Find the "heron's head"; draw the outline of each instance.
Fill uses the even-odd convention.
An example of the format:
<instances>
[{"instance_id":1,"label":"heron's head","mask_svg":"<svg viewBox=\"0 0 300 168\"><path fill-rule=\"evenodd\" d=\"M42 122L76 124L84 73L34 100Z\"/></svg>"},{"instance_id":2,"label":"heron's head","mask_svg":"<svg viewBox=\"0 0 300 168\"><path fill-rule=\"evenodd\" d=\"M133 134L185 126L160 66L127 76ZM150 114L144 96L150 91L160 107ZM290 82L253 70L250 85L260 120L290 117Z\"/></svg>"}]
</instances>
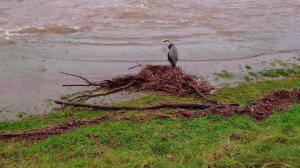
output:
<instances>
[{"instance_id":1,"label":"heron's head","mask_svg":"<svg viewBox=\"0 0 300 168\"><path fill-rule=\"evenodd\" d=\"M171 44L171 41L167 39L164 39L163 41L163 45L168 46Z\"/></svg>"}]
</instances>

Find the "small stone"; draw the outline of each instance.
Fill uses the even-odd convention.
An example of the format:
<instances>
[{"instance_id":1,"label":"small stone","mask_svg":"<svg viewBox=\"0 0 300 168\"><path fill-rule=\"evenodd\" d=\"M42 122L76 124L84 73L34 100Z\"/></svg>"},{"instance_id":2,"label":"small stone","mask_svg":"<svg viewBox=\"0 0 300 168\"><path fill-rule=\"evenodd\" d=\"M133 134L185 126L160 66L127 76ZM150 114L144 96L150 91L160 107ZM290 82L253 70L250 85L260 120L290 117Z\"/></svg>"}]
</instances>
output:
<instances>
[{"instance_id":1,"label":"small stone","mask_svg":"<svg viewBox=\"0 0 300 168\"><path fill-rule=\"evenodd\" d=\"M174 160L174 157L172 155L168 154L167 156L167 160L172 161Z\"/></svg>"}]
</instances>

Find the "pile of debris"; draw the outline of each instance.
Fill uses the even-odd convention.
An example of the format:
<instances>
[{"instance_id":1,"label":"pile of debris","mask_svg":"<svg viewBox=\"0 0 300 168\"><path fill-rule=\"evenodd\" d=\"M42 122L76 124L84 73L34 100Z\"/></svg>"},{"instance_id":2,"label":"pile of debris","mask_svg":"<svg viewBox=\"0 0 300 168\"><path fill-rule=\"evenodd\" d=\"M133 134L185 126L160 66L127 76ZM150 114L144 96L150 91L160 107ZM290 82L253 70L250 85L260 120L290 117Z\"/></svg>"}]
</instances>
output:
<instances>
[{"instance_id":1,"label":"pile of debris","mask_svg":"<svg viewBox=\"0 0 300 168\"><path fill-rule=\"evenodd\" d=\"M206 95L216 89L214 87L206 83L197 80L192 76L188 74L184 73L180 67L172 68L171 66L163 65L145 65L138 74L134 75L128 75L119 77L104 81L100 84L110 89L115 89L119 87L125 86L133 82L139 88L144 91L159 91L167 93L178 96L186 96L194 93L200 92Z\"/></svg>"},{"instance_id":2,"label":"pile of debris","mask_svg":"<svg viewBox=\"0 0 300 168\"><path fill-rule=\"evenodd\" d=\"M157 91L162 92L176 96L185 96L195 94L199 97L205 98L209 102L216 104L219 104L215 101L209 99L205 96L215 91L215 88L207 83L200 81L196 79L191 75L184 73L180 67L173 68L169 66L165 65L146 65L142 67L139 73L135 74L126 75L117 77L110 80L106 80L98 82L92 82L84 77L77 75L61 72L61 73L79 78L84 80L85 84L76 84L62 85L65 86L85 86L89 87L92 86L98 88L93 91L87 94L83 94L75 95L69 98L69 102L80 99L84 99L86 100L90 98L95 97L103 96L118 92L127 88L132 87L140 91ZM109 91L105 93L98 93L102 89L109 89Z\"/></svg>"},{"instance_id":3,"label":"pile of debris","mask_svg":"<svg viewBox=\"0 0 300 168\"><path fill-rule=\"evenodd\" d=\"M210 107L203 110L194 111L192 110L180 110L173 113L174 114L181 117L188 118L193 118L197 116L204 116L210 114L216 114L221 115L225 117L230 117L236 115L243 115L245 114L259 120L264 119L268 117L272 114L273 111L277 111L279 112L283 111L287 109L294 103L300 103L300 88L295 88L297 89L288 90L284 90L276 91L272 92L264 97L252 103L253 105L250 107L246 107L246 108L238 106L228 106L224 108L222 108Z\"/></svg>"}]
</instances>

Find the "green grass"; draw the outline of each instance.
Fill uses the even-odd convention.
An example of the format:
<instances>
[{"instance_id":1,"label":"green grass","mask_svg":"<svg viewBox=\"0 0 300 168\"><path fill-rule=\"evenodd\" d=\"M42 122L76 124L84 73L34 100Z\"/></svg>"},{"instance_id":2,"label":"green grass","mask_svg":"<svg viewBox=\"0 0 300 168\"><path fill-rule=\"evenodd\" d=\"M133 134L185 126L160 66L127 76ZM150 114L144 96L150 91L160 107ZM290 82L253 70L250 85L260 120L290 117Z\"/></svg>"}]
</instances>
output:
<instances>
[{"instance_id":1,"label":"green grass","mask_svg":"<svg viewBox=\"0 0 300 168\"><path fill-rule=\"evenodd\" d=\"M61 135L54 135L42 140L35 141L29 140L0 140L0 167L264 167L298 167L300 163L300 105L294 105L285 112L276 113L266 120L257 121L247 116L238 116L228 119L214 115L196 118L190 120L174 118L157 120L150 119L143 122L125 121L105 121L97 125L83 126ZM214 95L210 97L223 102L234 102L247 106L250 102L267 94L274 90L295 88L300 86L300 77L294 77L285 79L246 83L236 87L225 87L221 89ZM91 118L111 112L100 110L86 110L74 108L55 111L50 114L42 116L33 116L17 121L0 121L0 131L13 131L31 129L55 124L79 118ZM202 102L196 98L192 97L181 98L155 93L145 97L116 104L129 105L142 105L153 104L166 101ZM137 111L130 111L121 115L127 115L147 113L165 113L167 110L141 112ZM173 162L167 159L168 154L174 157Z\"/></svg>"},{"instance_id":2,"label":"green grass","mask_svg":"<svg viewBox=\"0 0 300 168\"><path fill-rule=\"evenodd\" d=\"M300 77L294 77L292 78L288 78L277 80L269 80L258 82L252 82L243 84L237 87L226 87L222 88L213 96L211 96L212 98L217 99L223 102L228 103L239 103L247 101L252 101L264 96L271 92L271 91L283 89L289 89L293 88L300 87Z\"/></svg>"},{"instance_id":3,"label":"green grass","mask_svg":"<svg viewBox=\"0 0 300 168\"><path fill-rule=\"evenodd\" d=\"M248 72L248 75L256 78L262 78L260 77L267 78L274 78L283 77L287 77L295 75L298 75L300 72L300 67L299 65L284 63L285 62L280 62L276 64L278 64L283 67L281 68L277 68L267 69L257 72Z\"/></svg>"},{"instance_id":4,"label":"green grass","mask_svg":"<svg viewBox=\"0 0 300 168\"><path fill-rule=\"evenodd\" d=\"M64 134L52 136L46 139L37 141L29 141L25 140L14 142L4 141L0 142L1 152L0 164L5 167L13 167L17 166L28 167L40 166L43 167L78 167L82 166L91 167L96 167L100 165L104 167L138 167L142 166L163 167L214 167L243 167L247 166L258 167L272 163L271 167L275 166L280 167L284 165L295 167L300 164L300 106L294 106L285 113L276 113L270 118L263 121L256 121L250 117L244 116L235 117L230 119L225 119L219 116L211 116L196 118L191 120L179 119L150 120L142 123L138 122L124 121L106 121L98 125L88 126L82 127ZM175 161L170 161L166 159L167 155L172 155Z\"/></svg>"},{"instance_id":5,"label":"green grass","mask_svg":"<svg viewBox=\"0 0 300 168\"><path fill-rule=\"evenodd\" d=\"M272 69L266 70L259 72L259 76L260 75L264 77L268 77L272 78L279 77L287 77L293 74L296 74L300 72L299 69L294 69L290 68L292 69L288 68L288 69L281 68L279 69Z\"/></svg>"},{"instance_id":6,"label":"green grass","mask_svg":"<svg viewBox=\"0 0 300 168\"><path fill-rule=\"evenodd\" d=\"M247 75L243 77L245 81L247 81L248 82L253 80L253 78L251 76Z\"/></svg>"},{"instance_id":7,"label":"green grass","mask_svg":"<svg viewBox=\"0 0 300 168\"><path fill-rule=\"evenodd\" d=\"M221 71L223 72L218 72L213 74L215 75L219 78L226 79L234 79L236 76L232 73L229 72L225 70Z\"/></svg>"}]
</instances>

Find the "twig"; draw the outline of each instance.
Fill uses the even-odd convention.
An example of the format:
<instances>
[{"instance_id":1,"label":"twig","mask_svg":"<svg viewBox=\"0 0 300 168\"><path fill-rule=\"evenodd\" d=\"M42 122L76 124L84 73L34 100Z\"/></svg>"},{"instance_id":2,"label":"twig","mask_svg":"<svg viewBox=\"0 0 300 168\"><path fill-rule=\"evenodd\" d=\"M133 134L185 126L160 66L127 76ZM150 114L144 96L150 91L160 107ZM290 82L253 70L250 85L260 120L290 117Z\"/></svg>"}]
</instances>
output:
<instances>
[{"instance_id":1,"label":"twig","mask_svg":"<svg viewBox=\"0 0 300 168\"><path fill-rule=\"evenodd\" d=\"M70 76L76 77L82 79L86 84L87 85L81 84L67 84L63 85L64 87L77 86L101 86L101 84L96 84L98 83L91 82L87 79L79 75L72 74L70 73L62 72L60 71L59 73Z\"/></svg>"},{"instance_id":2,"label":"twig","mask_svg":"<svg viewBox=\"0 0 300 168\"><path fill-rule=\"evenodd\" d=\"M174 109L178 108L187 109L205 109L213 107L218 109L222 108L231 107L233 106L227 105L211 105L207 104L187 103L162 103L157 105L139 106L111 106L107 105L89 104L85 104L77 103L67 102L56 100L53 102L60 105L76 107L81 107L97 109L106 110L153 110L165 108L170 108Z\"/></svg>"},{"instance_id":3,"label":"twig","mask_svg":"<svg viewBox=\"0 0 300 168\"><path fill-rule=\"evenodd\" d=\"M217 105L221 105L221 103L220 103L215 100L210 99L197 89L194 85L190 84L189 84L191 88L193 88L197 93L198 94L203 98L207 100L209 102L213 103Z\"/></svg>"},{"instance_id":4,"label":"twig","mask_svg":"<svg viewBox=\"0 0 300 168\"><path fill-rule=\"evenodd\" d=\"M72 76L79 78L83 80L88 84L91 84L91 82L85 78L81 76L73 74L62 72L60 71L59 73L67 75Z\"/></svg>"},{"instance_id":5,"label":"twig","mask_svg":"<svg viewBox=\"0 0 300 168\"><path fill-rule=\"evenodd\" d=\"M124 86L116 88L112 90L105 93L93 94L86 94L77 96L69 100L70 101L71 101L81 98L86 97L87 99L90 98L94 97L103 96L118 92L118 91L128 88L134 84L136 83L134 82L132 82Z\"/></svg>"},{"instance_id":6,"label":"twig","mask_svg":"<svg viewBox=\"0 0 300 168\"><path fill-rule=\"evenodd\" d=\"M66 87L78 87L76 86L81 87L90 87L95 85L81 84L64 84L61 86Z\"/></svg>"},{"instance_id":7,"label":"twig","mask_svg":"<svg viewBox=\"0 0 300 168\"><path fill-rule=\"evenodd\" d=\"M128 68L128 70L138 67L144 66L145 64L144 65L140 63L138 63L138 64L132 67Z\"/></svg>"}]
</instances>

